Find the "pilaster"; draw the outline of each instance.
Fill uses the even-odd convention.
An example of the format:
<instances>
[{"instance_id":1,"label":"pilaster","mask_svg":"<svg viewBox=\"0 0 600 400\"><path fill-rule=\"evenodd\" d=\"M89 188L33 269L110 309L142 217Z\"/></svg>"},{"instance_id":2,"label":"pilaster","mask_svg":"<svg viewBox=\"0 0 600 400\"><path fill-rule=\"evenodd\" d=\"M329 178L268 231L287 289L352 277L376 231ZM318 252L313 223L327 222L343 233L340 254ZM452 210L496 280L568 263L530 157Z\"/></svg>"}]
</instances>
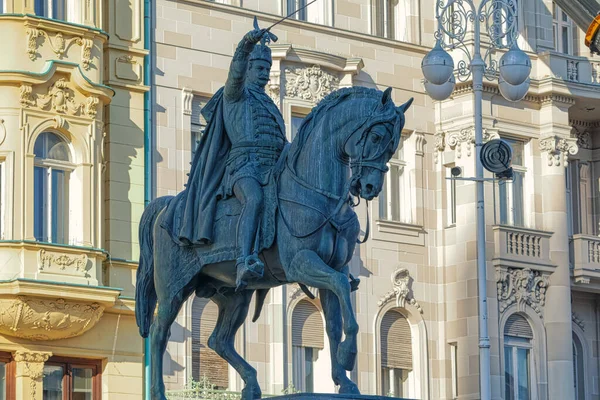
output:
<instances>
[{"instance_id":1,"label":"pilaster","mask_svg":"<svg viewBox=\"0 0 600 400\"><path fill-rule=\"evenodd\" d=\"M16 365L16 398L22 400L43 400L43 391L42 384L44 364L53 353L47 352L15 351L13 355Z\"/></svg>"}]
</instances>

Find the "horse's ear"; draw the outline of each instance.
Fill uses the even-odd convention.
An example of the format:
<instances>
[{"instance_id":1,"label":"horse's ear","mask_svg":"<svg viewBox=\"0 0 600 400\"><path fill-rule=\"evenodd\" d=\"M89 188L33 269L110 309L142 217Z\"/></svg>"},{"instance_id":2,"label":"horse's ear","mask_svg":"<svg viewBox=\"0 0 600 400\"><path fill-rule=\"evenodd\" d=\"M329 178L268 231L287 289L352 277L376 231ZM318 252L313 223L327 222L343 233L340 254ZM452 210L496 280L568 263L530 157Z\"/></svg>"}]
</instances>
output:
<instances>
[{"instance_id":1,"label":"horse's ear","mask_svg":"<svg viewBox=\"0 0 600 400\"><path fill-rule=\"evenodd\" d=\"M384 105L389 101L391 100L391 93L392 89L393 88L389 87L384 91L381 102Z\"/></svg>"},{"instance_id":2,"label":"horse's ear","mask_svg":"<svg viewBox=\"0 0 600 400\"><path fill-rule=\"evenodd\" d=\"M411 105L414 100L414 98L410 98L407 102L400 106L396 108L400 111L403 113L404 113L409 109Z\"/></svg>"}]
</instances>

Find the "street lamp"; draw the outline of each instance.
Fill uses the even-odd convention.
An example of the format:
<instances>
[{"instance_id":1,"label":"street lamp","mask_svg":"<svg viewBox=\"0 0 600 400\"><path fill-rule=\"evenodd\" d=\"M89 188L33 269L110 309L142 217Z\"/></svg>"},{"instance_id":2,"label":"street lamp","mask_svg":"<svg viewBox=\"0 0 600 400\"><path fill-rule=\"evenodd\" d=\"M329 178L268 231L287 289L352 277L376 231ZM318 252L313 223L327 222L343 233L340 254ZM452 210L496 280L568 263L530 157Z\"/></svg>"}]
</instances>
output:
<instances>
[{"instance_id":1,"label":"street lamp","mask_svg":"<svg viewBox=\"0 0 600 400\"><path fill-rule=\"evenodd\" d=\"M484 76L490 81L498 79L499 92L509 101L520 101L528 92L530 81L528 77L531 70L531 60L517 45L518 27L516 0L482 0L477 7L472 0L435 0L438 29L435 34L436 44L430 53L423 59L422 70L425 80L425 89L432 98L440 101L449 97L455 85L454 73L461 83L472 78L475 98L474 103L476 162L477 213L477 254L479 309L480 395L481 400L491 399L490 372L490 342L488 332L488 311L487 307L484 190L483 166L481 160L481 149L483 144L482 123L483 80ZM448 61L450 55L445 49L463 52L456 70L448 72L449 66L455 64ZM483 57L481 46L482 26L489 39ZM498 63L493 56L497 49L509 49Z\"/></svg>"}]
</instances>

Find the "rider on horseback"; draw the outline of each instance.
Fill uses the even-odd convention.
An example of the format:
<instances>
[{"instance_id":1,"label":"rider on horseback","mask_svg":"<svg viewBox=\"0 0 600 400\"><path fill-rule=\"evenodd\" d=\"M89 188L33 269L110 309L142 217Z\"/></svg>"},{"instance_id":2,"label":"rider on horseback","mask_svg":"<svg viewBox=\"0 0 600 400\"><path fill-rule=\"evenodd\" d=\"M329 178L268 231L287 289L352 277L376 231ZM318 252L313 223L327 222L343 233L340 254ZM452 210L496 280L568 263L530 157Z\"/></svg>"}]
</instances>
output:
<instances>
[{"instance_id":1,"label":"rider on horseback","mask_svg":"<svg viewBox=\"0 0 600 400\"><path fill-rule=\"evenodd\" d=\"M265 29L254 29L246 34L238 45L232 60L227 81L223 92L225 123L225 129L231 142L231 149L227 158L222 187L224 198L233 195L242 203L242 211L237 228L237 245L240 251L240 256L236 262L237 271L236 290L245 289L249 279L262 278L264 267L256 253L259 249L253 248L258 232L258 227L264 204L262 187L268 183L270 172L277 161L286 142L284 122L279 110L264 89L269 80L270 70L272 64L271 49L264 44ZM257 44L262 39L263 44Z\"/></svg>"}]
</instances>

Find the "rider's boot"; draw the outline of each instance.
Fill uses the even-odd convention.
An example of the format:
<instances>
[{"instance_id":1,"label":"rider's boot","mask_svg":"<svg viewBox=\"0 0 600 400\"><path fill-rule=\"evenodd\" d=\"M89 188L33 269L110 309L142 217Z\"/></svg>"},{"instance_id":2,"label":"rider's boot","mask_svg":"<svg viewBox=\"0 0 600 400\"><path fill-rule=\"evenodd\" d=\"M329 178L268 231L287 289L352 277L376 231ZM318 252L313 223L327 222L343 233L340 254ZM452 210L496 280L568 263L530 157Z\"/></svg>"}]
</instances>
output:
<instances>
[{"instance_id":1,"label":"rider's boot","mask_svg":"<svg viewBox=\"0 0 600 400\"><path fill-rule=\"evenodd\" d=\"M262 278L264 274L264 265L261 261L256 254L252 254L244 258L243 256L237 259L236 266L237 270L236 281L236 292L238 292L246 289L249 281Z\"/></svg>"}]
</instances>

